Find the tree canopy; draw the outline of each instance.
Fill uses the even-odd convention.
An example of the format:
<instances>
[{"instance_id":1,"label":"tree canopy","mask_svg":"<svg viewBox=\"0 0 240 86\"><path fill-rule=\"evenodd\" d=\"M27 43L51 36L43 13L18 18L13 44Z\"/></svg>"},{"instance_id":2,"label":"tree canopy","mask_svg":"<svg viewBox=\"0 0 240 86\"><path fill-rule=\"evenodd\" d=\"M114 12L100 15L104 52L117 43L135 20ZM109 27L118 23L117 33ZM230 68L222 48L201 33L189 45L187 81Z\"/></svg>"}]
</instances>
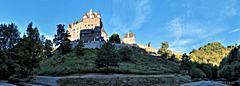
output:
<instances>
[{"instance_id":1,"label":"tree canopy","mask_svg":"<svg viewBox=\"0 0 240 86\"><path fill-rule=\"evenodd\" d=\"M115 66L119 66L118 62L119 62L120 59L117 57L117 53L115 51L114 47L109 43L108 43L104 45L103 46L97 53L98 58L95 60L96 68L101 69L103 69L105 73L107 73L111 72L110 67Z\"/></svg>"},{"instance_id":2,"label":"tree canopy","mask_svg":"<svg viewBox=\"0 0 240 86\"><path fill-rule=\"evenodd\" d=\"M62 24L58 24L60 25L57 25L57 34L53 35L56 37L53 39L53 43L56 44L54 45L59 47L57 48L61 54L65 54L69 52L70 52L71 48L71 46L70 42L72 42L67 38L71 36L69 35L68 31L65 31L64 27L66 26Z\"/></svg>"},{"instance_id":3,"label":"tree canopy","mask_svg":"<svg viewBox=\"0 0 240 86\"><path fill-rule=\"evenodd\" d=\"M121 43L121 40L118 34L114 33L114 35L113 33L109 39L109 42L112 43Z\"/></svg>"}]
</instances>

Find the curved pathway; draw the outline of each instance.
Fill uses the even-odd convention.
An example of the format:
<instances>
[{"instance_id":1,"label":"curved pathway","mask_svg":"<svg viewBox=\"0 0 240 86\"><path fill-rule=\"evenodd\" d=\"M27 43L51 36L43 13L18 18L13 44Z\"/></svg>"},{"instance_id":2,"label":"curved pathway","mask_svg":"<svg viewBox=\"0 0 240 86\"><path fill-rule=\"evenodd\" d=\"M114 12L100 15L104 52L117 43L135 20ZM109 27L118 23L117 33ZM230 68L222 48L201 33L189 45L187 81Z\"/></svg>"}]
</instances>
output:
<instances>
[{"instance_id":1,"label":"curved pathway","mask_svg":"<svg viewBox=\"0 0 240 86\"><path fill-rule=\"evenodd\" d=\"M228 86L230 85L223 84L219 82L213 81L197 81L199 82L195 82L187 83L180 86Z\"/></svg>"}]
</instances>

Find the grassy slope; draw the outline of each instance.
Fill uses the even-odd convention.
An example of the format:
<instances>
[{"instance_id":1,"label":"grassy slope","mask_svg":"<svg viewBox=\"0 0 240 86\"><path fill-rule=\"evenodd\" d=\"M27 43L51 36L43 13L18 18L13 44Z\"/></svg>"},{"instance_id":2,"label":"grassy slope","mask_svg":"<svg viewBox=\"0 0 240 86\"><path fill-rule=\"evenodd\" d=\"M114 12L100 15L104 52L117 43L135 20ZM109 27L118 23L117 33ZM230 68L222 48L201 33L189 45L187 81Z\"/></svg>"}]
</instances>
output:
<instances>
[{"instance_id":1,"label":"grassy slope","mask_svg":"<svg viewBox=\"0 0 240 86\"><path fill-rule=\"evenodd\" d=\"M99 71L95 68L95 66L94 62L97 57L96 54L97 50L86 50L85 53L87 53L83 56L78 56L73 52L70 53L63 56L54 56L41 62L40 67L40 68L34 70L39 74L46 75L67 75L81 73L91 73ZM163 59L158 59L154 57L147 56L140 54L135 54L135 57L133 62L120 62L120 66L118 67L112 67L112 69L115 69L115 73L123 73L142 74L155 74L170 73L174 73L179 71L179 65L175 64L171 62L162 60ZM64 62L61 62L62 58L64 59Z\"/></svg>"},{"instance_id":2,"label":"grassy slope","mask_svg":"<svg viewBox=\"0 0 240 86\"><path fill-rule=\"evenodd\" d=\"M217 65L218 66L223 58L227 56L230 50L231 49L226 48L218 42L212 42L214 43L210 43L199 48L198 50L194 51L190 54L191 60L196 62L203 63L209 63L215 65Z\"/></svg>"}]
</instances>

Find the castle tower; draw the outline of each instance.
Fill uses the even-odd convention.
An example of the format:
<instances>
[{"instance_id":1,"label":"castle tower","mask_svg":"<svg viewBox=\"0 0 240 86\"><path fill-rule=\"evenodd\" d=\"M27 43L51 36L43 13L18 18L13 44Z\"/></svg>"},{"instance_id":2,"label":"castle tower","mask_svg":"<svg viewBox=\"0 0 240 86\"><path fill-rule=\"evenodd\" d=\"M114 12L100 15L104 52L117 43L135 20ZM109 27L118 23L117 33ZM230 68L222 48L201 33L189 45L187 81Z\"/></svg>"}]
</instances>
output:
<instances>
[{"instance_id":1,"label":"castle tower","mask_svg":"<svg viewBox=\"0 0 240 86\"><path fill-rule=\"evenodd\" d=\"M90 11L84 14L81 20L75 22L68 25L68 32L69 30L70 35L69 39L72 41L73 41L77 40L81 38L80 35L81 30L89 30L97 28L100 28L101 30L101 37L103 37L104 41L107 41L108 37L107 34L104 29L102 25L101 17L100 13L94 12L93 12L91 8Z\"/></svg>"},{"instance_id":2,"label":"castle tower","mask_svg":"<svg viewBox=\"0 0 240 86\"><path fill-rule=\"evenodd\" d=\"M125 44L136 44L135 38L135 34L132 32L128 32L128 33L124 35L123 42Z\"/></svg>"}]
</instances>

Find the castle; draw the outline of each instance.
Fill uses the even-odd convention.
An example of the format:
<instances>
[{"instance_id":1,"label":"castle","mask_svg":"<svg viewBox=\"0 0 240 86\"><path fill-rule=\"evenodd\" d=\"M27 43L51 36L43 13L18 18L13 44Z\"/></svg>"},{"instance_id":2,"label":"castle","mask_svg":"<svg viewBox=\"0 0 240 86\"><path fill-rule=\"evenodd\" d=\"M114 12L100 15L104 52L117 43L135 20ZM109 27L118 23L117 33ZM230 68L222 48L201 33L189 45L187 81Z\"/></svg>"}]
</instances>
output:
<instances>
[{"instance_id":1,"label":"castle","mask_svg":"<svg viewBox=\"0 0 240 86\"><path fill-rule=\"evenodd\" d=\"M72 41L75 41L79 39L83 42L85 47L88 48L100 48L102 44L108 40L108 35L105 31L101 20L101 16L100 13L94 12L93 12L91 8L90 11L85 14L84 15L81 20L75 22L68 25L68 30L70 37L68 38Z\"/></svg>"},{"instance_id":2,"label":"castle","mask_svg":"<svg viewBox=\"0 0 240 86\"><path fill-rule=\"evenodd\" d=\"M74 41L80 39L85 43L85 42L89 42L101 40L102 41L106 41L108 40L108 36L104 29L101 19L101 17L100 13L94 12L92 12L92 8L90 11L85 14L84 15L81 20L80 20L68 25L68 30L70 34L71 37L68 38L72 41ZM88 36L87 38L85 37ZM83 38L80 38L81 37Z\"/></svg>"},{"instance_id":3,"label":"castle","mask_svg":"<svg viewBox=\"0 0 240 86\"><path fill-rule=\"evenodd\" d=\"M90 11L84 14L81 20L75 22L68 25L68 30L70 37L68 38L72 41L80 40L84 43L84 47L87 48L101 48L102 45L108 41L108 35L104 29L103 24L101 20L101 16L100 13L94 12L93 12L91 8ZM146 50L148 52L157 52L157 49L152 48L144 45L136 44L136 40L135 35L133 32L127 32L129 33L125 34L123 39L121 43L123 44L114 44L117 46L132 46L139 47Z\"/></svg>"}]
</instances>

